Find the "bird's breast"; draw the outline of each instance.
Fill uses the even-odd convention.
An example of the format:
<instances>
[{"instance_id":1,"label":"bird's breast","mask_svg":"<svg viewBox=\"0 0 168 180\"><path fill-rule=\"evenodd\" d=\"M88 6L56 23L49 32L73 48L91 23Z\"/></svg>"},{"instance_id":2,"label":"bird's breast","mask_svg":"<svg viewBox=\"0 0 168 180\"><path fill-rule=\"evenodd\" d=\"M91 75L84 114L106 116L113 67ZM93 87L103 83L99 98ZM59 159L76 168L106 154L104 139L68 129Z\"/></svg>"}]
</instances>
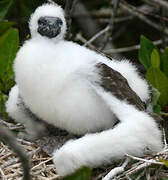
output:
<instances>
[{"instance_id":1,"label":"bird's breast","mask_svg":"<svg viewBox=\"0 0 168 180\"><path fill-rule=\"evenodd\" d=\"M25 103L31 111L35 114L41 119L55 126L77 134L83 134L89 132L94 132L102 129L106 129L113 126L114 122L113 119L113 115L111 111L104 101L98 96L90 86L86 78L81 75L77 75L74 72L78 69L78 65L74 64L69 61L69 65L65 54L62 55L62 59L59 53L50 52L47 56L45 51L40 54L34 52L35 48L34 47L33 52L21 52L21 54L16 56L15 65L15 73L16 81L18 85L20 93Z\"/></svg>"}]
</instances>

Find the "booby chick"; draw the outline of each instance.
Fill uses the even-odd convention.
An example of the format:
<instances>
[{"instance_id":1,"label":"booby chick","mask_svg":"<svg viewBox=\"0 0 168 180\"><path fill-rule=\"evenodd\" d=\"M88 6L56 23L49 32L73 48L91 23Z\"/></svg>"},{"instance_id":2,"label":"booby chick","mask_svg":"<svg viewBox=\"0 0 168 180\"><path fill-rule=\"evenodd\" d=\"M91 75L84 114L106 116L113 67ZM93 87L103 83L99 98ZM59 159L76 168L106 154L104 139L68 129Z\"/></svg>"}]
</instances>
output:
<instances>
[{"instance_id":1,"label":"booby chick","mask_svg":"<svg viewBox=\"0 0 168 180\"><path fill-rule=\"evenodd\" d=\"M71 173L83 166L95 167L104 163L108 163L114 160L123 158L125 154L141 156L147 149L154 153L160 151L162 147L161 133L153 117L145 111L144 105L149 98L150 91L146 82L138 74L136 68L127 60L120 61L112 60L76 43L64 40L64 36L66 32L66 23L63 9L55 3L41 5L35 10L30 19L29 25L31 33L31 38L25 42L18 52L14 64L14 68L16 84L11 90L9 96L6 106L7 111L9 115L18 122L23 123L33 135L40 125L37 121L34 121L32 117L28 115L20 105L21 98L26 107L41 120L56 127L78 135L83 135L81 138L69 141L53 153L53 158L58 174L63 176Z\"/></svg>"}]
</instances>

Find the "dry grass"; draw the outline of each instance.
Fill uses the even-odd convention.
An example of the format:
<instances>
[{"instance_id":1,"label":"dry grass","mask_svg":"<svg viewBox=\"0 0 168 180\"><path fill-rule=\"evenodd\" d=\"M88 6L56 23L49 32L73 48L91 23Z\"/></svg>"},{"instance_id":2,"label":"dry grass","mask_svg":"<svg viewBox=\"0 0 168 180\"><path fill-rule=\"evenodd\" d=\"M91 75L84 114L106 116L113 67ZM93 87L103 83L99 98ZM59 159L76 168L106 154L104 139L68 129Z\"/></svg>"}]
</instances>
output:
<instances>
[{"instance_id":1,"label":"dry grass","mask_svg":"<svg viewBox=\"0 0 168 180\"><path fill-rule=\"evenodd\" d=\"M56 174L54 165L52 162L52 158L39 148L38 144L29 142L30 141L22 141L24 140L20 141L20 142L23 147L29 155L31 164L31 170L30 172L33 180L50 180L57 179L60 177ZM18 157L5 145L2 142L0 145L0 176L2 180L18 180L22 179L23 173L22 167Z\"/></svg>"},{"instance_id":2,"label":"dry grass","mask_svg":"<svg viewBox=\"0 0 168 180\"><path fill-rule=\"evenodd\" d=\"M125 170L118 175L116 173L115 179L131 179L132 175L138 174L136 178L132 178L137 180L139 179L159 180L163 177L168 178L168 171L165 165L166 162L168 165L168 150L166 142L166 137L164 136L165 147L163 151L153 156L149 155L144 158L139 158L128 155L125 156L130 159L129 163L125 168ZM39 140L35 142L32 142L20 139L16 139L21 145L27 153L29 157L31 166L30 175L31 173L32 180L56 180L61 178L57 175L56 170L52 161L52 157L46 153L46 149L48 141L44 141ZM23 176L23 172L21 163L19 162L19 158L14 152L9 149L11 148L1 142L0 143L0 180L21 180ZM99 180L103 177L112 169L117 166L122 166L121 162L113 164L113 166L103 166L100 168L94 169L93 173L92 180ZM7 127L11 130L20 130L24 127L18 124L8 123L4 121L0 120L0 124Z\"/></svg>"},{"instance_id":3,"label":"dry grass","mask_svg":"<svg viewBox=\"0 0 168 180\"><path fill-rule=\"evenodd\" d=\"M32 180L50 180L59 179L60 176L56 174L55 168L53 163L52 160L51 156L44 152L39 140L35 142L32 142L21 139L17 139L18 143L20 143L28 155L30 160L31 168L30 172L32 177ZM23 172L21 163L19 161L19 157L6 145L1 142L0 143L0 179L5 180L19 180L23 178ZM18 131L24 129L22 128L24 127L19 124L15 124L6 122L7 121L0 120L0 124L6 127L11 130L16 130Z\"/></svg>"}]
</instances>

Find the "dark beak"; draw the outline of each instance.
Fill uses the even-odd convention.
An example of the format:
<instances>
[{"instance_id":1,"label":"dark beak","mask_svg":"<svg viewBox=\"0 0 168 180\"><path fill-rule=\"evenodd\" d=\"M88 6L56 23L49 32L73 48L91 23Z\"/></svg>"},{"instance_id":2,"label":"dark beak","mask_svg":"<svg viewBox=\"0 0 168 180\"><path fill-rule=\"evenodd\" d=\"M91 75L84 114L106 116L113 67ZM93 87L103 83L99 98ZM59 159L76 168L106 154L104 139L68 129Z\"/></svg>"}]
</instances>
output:
<instances>
[{"instance_id":1,"label":"dark beak","mask_svg":"<svg viewBox=\"0 0 168 180\"><path fill-rule=\"evenodd\" d=\"M40 19L38 21L38 29L37 31L43 36L45 36L49 38L53 38L57 36L59 33L60 35L62 24L63 26L63 23L61 19L57 17L43 16L45 17L40 17Z\"/></svg>"}]
</instances>

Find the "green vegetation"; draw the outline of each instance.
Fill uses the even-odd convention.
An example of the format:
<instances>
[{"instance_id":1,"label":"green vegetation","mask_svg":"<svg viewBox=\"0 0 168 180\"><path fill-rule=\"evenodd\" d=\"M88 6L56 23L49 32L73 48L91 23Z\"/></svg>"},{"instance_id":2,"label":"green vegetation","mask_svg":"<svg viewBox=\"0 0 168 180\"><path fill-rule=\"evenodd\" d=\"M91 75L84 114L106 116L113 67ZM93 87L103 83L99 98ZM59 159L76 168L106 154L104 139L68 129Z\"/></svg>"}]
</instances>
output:
<instances>
[{"instance_id":1,"label":"green vegetation","mask_svg":"<svg viewBox=\"0 0 168 180\"><path fill-rule=\"evenodd\" d=\"M84 167L78 170L76 171L78 172L73 173L73 174L61 179L62 180L91 180L91 178L92 170L90 168Z\"/></svg>"},{"instance_id":2,"label":"green vegetation","mask_svg":"<svg viewBox=\"0 0 168 180\"><path fill-rule=\"evenodd\" d=\"M7 94L11 88L14 84L13 62L14 59L19 46L19 39L18 30L14 28L11 27L12 23L4 22L1 25L1 31L4 32L0 34L1 35L0 38L0 115L6 116L4 106L4 104L7 98L6 97ZM2 29L4 30L6 31L2 31Z\"/></svg>"},{"instance_id":3,"label":"green vegetation","mask_svg":"<svg viewBox=\"0 0 168 180\"><path fill-rule=\"evenodd\" d=\"M165 48L163 53L162 54L159 50L150 40L143 36L141 36L140 42L139 59L146 69L146 78L148 82L152 85L153 89L153 101L152 103L154 112L159 113L160 113L161 109L168 105L168 47ZM158 100L158 104L157 102Z\"/></svg>"},{"instance_id":4,"label":"green vegetation","mask_svg":"<svg viewBox=\"0 0 168 180\"><path fill-rule=\"evenodd\" d=\"M10 0L4 0L0 1L0 116L7 117L7 115L5 112L5 102L6 102L9 91L14 84L13 62L16 55L16 53L19 47L19 31L22 21L23 16L26 22L27 21L30 15L34 10L36 7L45 2L44 0L32 1L34 0L16 0L18 1ZM26 33L24 36L26 37ZM25 29L22 30L25 31ZM23 41L23 39L20 40Z\"/></svg>"}]
</instances>

